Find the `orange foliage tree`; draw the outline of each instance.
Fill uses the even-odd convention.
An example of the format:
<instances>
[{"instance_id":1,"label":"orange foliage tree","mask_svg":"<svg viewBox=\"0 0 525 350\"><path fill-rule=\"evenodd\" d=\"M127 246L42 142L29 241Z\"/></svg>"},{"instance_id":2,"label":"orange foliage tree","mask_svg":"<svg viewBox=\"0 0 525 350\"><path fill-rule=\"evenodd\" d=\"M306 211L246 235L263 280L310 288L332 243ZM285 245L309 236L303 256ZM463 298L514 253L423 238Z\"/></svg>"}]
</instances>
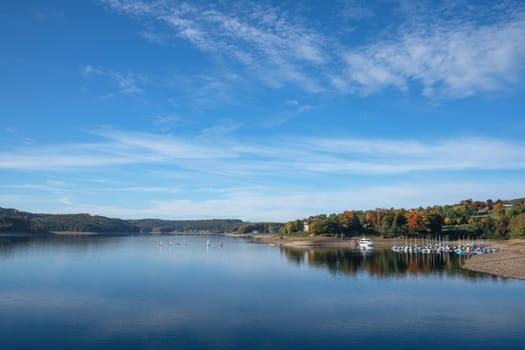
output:
<instances>
[{"instance_id":1,"label":"orange foliage tree","mask_svg":"<svg viewBox=\"0 0 525 350\"><path fill-rule=\"evenodd\" d=\"M408 229L410 234L415 234L430 233L431 229L430 228L430 222L427 213L423 211L411 210L407 212L406 216Z\"/></svg>"}]
</instances>

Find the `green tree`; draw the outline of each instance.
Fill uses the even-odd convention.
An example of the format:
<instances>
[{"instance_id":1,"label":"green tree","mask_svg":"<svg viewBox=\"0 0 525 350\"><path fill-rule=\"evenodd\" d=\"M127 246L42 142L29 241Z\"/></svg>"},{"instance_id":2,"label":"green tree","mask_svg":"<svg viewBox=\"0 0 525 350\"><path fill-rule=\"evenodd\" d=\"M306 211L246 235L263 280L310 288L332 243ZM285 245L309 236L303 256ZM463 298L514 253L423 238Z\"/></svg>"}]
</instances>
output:
<instances>
[{"instance_id":1,"label":"green tree","mask_svg":"<svg viewBox=\"0 0 525 350\"><path fill-rule=\"evenodd\" d=\"M341 225L342 231L345 235L352 235L353 233L360 232L362 229L362 225L356 212L354 211L346 211L339 215L339 221Z\"/></svg>"},{"instance_id":2,"label":"green tree","mask_svg":"<svg viewBox=\"0 0 525 350\"><path fill-rule=\"evenodd\" d=\"M407 222L404 211L397 210L399 211L396 211L392 222L392 232L393 234L398 236L407 234L408 230L407 226Z\"/></svg>"},{"instance_id":3,"label":"green tree","mask_svg":"<svg viewBox=\"0 0 525 350\"><path fill-rule=\"evenodd\" d=\"M515 216L511 219L510 224L510 233L512 238L524 237L525 235L525 213L521 213L521 214Z\"/></svg>"}]
</instances>

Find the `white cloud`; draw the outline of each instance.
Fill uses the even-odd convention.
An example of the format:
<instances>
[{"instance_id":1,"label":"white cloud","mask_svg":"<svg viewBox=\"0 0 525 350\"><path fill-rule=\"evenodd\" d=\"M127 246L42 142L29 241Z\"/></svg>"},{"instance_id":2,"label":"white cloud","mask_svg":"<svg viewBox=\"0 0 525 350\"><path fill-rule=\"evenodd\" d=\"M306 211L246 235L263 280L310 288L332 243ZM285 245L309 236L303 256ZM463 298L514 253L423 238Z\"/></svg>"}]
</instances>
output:
<instances>
[{"instance_id":1,"label":"white cloud","mask_svg":"<svg viewBox=\"0 0 525 350\"><path fill-rule=\"evenodd\" d=\"M302 114L313 110L317 107L309 104L302 104L295 100L286 100L287 109L279 113L274 117L268 119L261 123L262 127L267 127L269 128L279 126L287 123Z\"/></svg>"},{"instance_id":2,"label":"white cloud","mask_svg":"<svg viewBox=\"0 0 525 350\"><path fill-rule=\"evenodd\" d=\"M272 172L272 178L299 171L306 173L357 174L371 174L382 175L415 172L475 170L496 170L525 169L525 144L491 138L478 138L466 137L427 143L413 140L289 138L273 141L270 145L263 139L238 140L232 133L239 125L227 123L205 129L194 137L178 137L160 134L133 132L110 129L101 129L95 132L102 140L88 144L73 144L27 147L0 152L0 169L56 169L71 171L84 168L118 167L137 164L162 164L166 166L176 166L190 171L231 176L257 177L261 171ZM231 137L222 137L229 133Z\"/></svg>"},{"instance_id":3,"label":"white cloud","mask_svg":"<svg viewBox=\"0 0 525 350\"><path fill-rule=\"evenodd\" d=\"M34 211L81 212L127 218L152 217L174 218L235 217L250 220L287 220L323 212L337 212L346 209L365 209L377 207L408 207L452 203L465 198L512 198L524 196L525 182L514 179L511 170L522 173L525 168L525 144L501 139L464 137L436 142L425 142L417 140L290 138L278 140L236 139L234 133L228 137L178 137L167 135L103 129L96 132L101 141L92 143L43 146L29 146L0 152L0 168L11 171L22 170L52 171L54 180L39 184L18 184L14 182L1 186L5 193L0 199L11 206ZM140 199L140 205L129 203L110 204L109 193L119 197L132 193ZM118 184L111 176L118 170L134 173L132 165L141 165L136 176ZM229 132L236 126L227 124L203 131L202 135ZM359 175L372 175L376 185L356 186L354 179L363 179ZM389 175L418 173L413 183ZM450 182L435 180L440 171L457 180ZM486 177L486 170L498 170L502 181L494 175ZM63 179L76 179L73 185L55 179L61 173ZM90 204L100 197L105 198L106 206ZM94 169L96 176L108 178L95 181L88 176ZM20 196L25 190L31 190L32 196ZM323 181L322 190L314 184Z\"/></svg>"},{"instance_id":4,"label":"white cloud","mask_svg":"<svg viewBox=\"0 0 525 350\"><path fill-rule=\"evenodd\" d=\"M155 162L167 160L182 159L205 159L228 158L232 156L228 149L221 149L216 147L212 144L206 144L201 141L180 138L168 135L163 135L135 132L127 132L109 129L111 130L99 130L95 133L110 140L109 144L96 145L96 149L113 154L121 155L133 162Z\"/></svg>"},{"instance_id":5,"label":"white cloud","mask_svg":"<svg viewBox=\"0 0 525 350\"><path fill-rule=\"evenodd\" d=\"M184 123L184 119L181 117L177 115L161 115L153 118L155 127L157 127L160 131L167 132L171 130Z\"/></svg>"},{"instance_id":6,"label":"white cloud","mask_svg":"<svg viewBox=\"0 0 525 350\"><path fill-rule=\"evenodd\" d=\"M396 207L413 208L455 203L467 198L484 199L508 199L524 196L525 192L516 190L525 188L525 182L512 182L491 183L483 182L435 182L374 186L358 188L342 188L338 190L314 190L294 192L281 187L241 189L226 189L221 195L211 199L199 200L181 197L173 200L161 201L156 200L149 203L144 203L142 208L127 208L123 206L103 206L75 204L61 210L68 212L85 212L114 217L133 218L156 217L170 219L233 218L253 221L287 221L321 213L337 213L346 210L361 210Z\"/></svg>"},{"instance_id":7,"label":"white cloud","mask_svg":"<svg viewBox=\"0 0 525 350\"><path fill-rule=\"evenodd\" d=\"M500 7L480 6L476 10L466 11L447 3L432 7L400 4L401 9L416 13L409 20L397 16L388 31L366 37L356 46L355 42L349 44L344 36L348 28L324 32L318 24L308 19L276 7L246 3L231 6L221 3L202 5L193 2L181 4L167 1L151 2L106 0L105 4L113 10L144 20L148 25L148 31L141 34L149 41L165 43L175 37L188 42L197 48L235 69L250 80L256 79L271 87L279 88L289 84L294 84L311 93L336 91L340 93L366 95L391 87L405 92L411 88L420 89L422 95L435 99L456 99L481 93L501 90L519 83L525 57L525 12L519 4ZM352 20L374 20L374 11L369 3L353 1L333 8L339 15Z\"/></svg>"},{"instance_id":8,"label":"white cloud","mask_svg":"<svg viewBox=\"0 0 525 350\"><path fill-rule=\"evenodd\" d=\"M214 141L215 142L224 142L223 140L226 138L231 138L233 132L239 129L240 125L231 121L225 121L221 123L204 129L199 132L198 138L206 142Z\"/></svg>"},{"instance_id":9,"label":"white cloud","mask_svg":"<svg viewBox=\"0 0 525 350\"><path fill-rule=\"evenodd\" d=\"M412 140L356 139L343 140L325 139L316 139L303 141L303 147L312 149L312 154L323 154L327 157L305 158L302 167L315 171L333 173L384 174L403 173L421 171L434 171L438 170L451 171L474 169L494 170L499 169L525 169L525 145L491 138L476 138L466 137L459 139L442 141L438 143L424 143Z\"/></svg>"},{"instance_id":10,"label":"white cloud","mask_svg":"<svg viewBox=\"0 0 525 350\"><path fill-rule=\"evenodd\" d=\"M81 75L85 77L89 77L95 75L106 75L106 74L103 70L96 68L89 64L88 64L81 69Z\"/></svg>"},{"instance_id":11,"label":"white cloud","mask_svg":"<svg viewBox=\"0 0 525 350\"><path fill-rule=\"evenodd\" d=\"M299 21L269 6L255 5L242 9L237 6L227 6L221 9L219 5L200 6L195 3L144 3L137 1L131 3L116 1L104 1L111 9L130 15L143 17L156 20L158 25L166 25L171 28L176 37L188 41L199 49L216 57L225 57L234 61L236 66L240 63L243 68L255 75L270 86L281 86L285 83L301 84L309 92L317 92L323 89L319 82L304 71L303 66L312 67L326 63L328 58L325 47L325 38L320 32L312 30ZM158 41L163 35L149 31L145 34L148 41Z\"/></svg>"},{"instance_id":12,"label":"white cloud","mask_svg":"<svg viewBox=\"0 0 525 350\"><path fill-rule=\"evenodd\" d=\"M347 20L355 21L362 20L367 18L374 17L375 15L374 11L370 8L370 4L365 1L345 0L338 4L339 14L342 17Z\"/></svg>"},{"instance_id":13,"label":"white cloud","mask_svg":"<svg viewBox=\"0 0 525 350\"><path fill-rule=\"evenodd\" d=\"M81 75L87 78L98 76L109 79L117 88L117 92L112 92L105 95L106 98L113 97L116 93L121 94L130 95L144 93L144 89L139 85L147 80L145 74L129 73L122 73L111 69L107 69L91 66L93 65L88 64L81 69Z\"/></svg>"},{"instance_id":14,"label":"white cloud","mask_svg":"<svg viewBox=\"0 0 525 350\"><path fill-rule=\"evenodd\" d=\"M344 56L347 71L346 78L350 86L356 91L366 94L372 93L391 86L405 91L411 82L421 83L423 96L437 98L460 98L483 92L499 90L509 85L517 83L519 74L523 72L523 63L525 59L525 43L522 39L525 35L525 16L520 16L507 21L483 25L476 25L469 23L450 24L441 22L422 28L410 28L402 31L399 36L388 40L384 40L357 48L349 48Z\"/></svg>"}]
</instances>

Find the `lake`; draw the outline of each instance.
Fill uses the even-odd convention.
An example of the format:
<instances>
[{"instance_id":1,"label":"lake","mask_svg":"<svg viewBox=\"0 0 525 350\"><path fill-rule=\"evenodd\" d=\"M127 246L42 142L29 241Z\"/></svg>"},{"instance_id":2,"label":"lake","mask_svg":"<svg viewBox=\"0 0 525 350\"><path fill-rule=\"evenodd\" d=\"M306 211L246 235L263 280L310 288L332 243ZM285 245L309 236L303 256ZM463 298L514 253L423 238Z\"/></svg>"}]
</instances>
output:
<instances>
[{"instance_id":1,"label":"lake","mask_svg":"<svg viewBox=\"0 0 525 350\"><path fill-rule=\"evenodd\" d=\"M503 347L513 349L525 348L525 281L505 279L464 271L459 268L459 258L454 256L408 255L379 250L363 255L360 251L323 249L295 250L252 243L245 239L216 236L126 236L122 237L66 236L42 238L0 238L0 349L350 349L440 349L452 347L471 349Z\"/></svg>"}]
</instances>

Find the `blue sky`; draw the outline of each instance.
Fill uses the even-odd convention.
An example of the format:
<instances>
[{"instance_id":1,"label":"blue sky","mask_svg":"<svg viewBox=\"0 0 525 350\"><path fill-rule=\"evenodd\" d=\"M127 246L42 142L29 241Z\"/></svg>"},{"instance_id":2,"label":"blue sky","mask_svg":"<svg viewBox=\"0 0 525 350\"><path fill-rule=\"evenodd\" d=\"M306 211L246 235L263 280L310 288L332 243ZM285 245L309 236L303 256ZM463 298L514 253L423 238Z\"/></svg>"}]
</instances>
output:
<instances>
[{"instance_id":1,"label":"blue sky","mask_svg":"<svg viewBox=\"0 0 525 350\"><path fill-rule=\"evenodd\" d=\"M457 202L462 199L505 199L525 197L525 6L519 1L486 2L478 1L273 1L49 1L3 1L0 5L0 206L36 212L59 213L83 212L125 218L232 218L286 221L315 214L381 207L414 207Z\"/></svg>"}]
</instances>

